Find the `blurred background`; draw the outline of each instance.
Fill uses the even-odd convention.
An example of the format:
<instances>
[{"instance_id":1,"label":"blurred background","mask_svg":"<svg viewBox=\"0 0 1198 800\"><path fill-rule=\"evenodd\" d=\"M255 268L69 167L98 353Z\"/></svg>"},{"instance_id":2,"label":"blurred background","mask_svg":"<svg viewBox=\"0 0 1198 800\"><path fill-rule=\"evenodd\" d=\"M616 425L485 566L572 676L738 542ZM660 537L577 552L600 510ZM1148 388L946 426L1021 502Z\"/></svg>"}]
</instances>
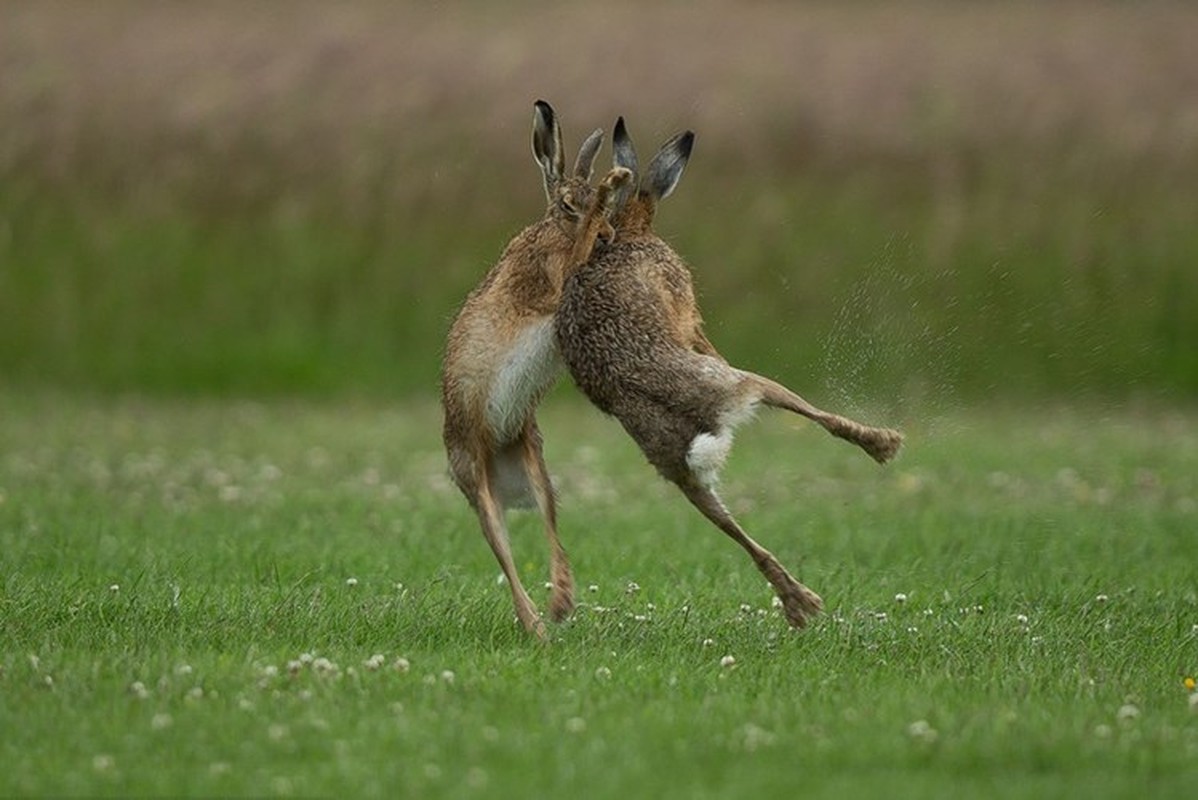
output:
<instances>
[{"instance_id":1,"label":"blurred background","mask_svg":"<svg viewBox=\"0 0 1198 800\"><path fill-rule=\"evenodd\" d=\"M952 3L622 2L598 3L283 3L7 2L0 5L0 385L108 392L432 396L445 329L457 306L517 230L540 216L545 203L529 145L532 101L543 96L562 116L570 157L584 134L624 113L643 158L680 128L697 131L696 149L678 191L661 208L657 228L693 266L711 338L732 361L782 379L820 402L912 408L995 397L1193 401L1198 388L1198 8L1184 3Z\"/></svg>"}]
</instances>

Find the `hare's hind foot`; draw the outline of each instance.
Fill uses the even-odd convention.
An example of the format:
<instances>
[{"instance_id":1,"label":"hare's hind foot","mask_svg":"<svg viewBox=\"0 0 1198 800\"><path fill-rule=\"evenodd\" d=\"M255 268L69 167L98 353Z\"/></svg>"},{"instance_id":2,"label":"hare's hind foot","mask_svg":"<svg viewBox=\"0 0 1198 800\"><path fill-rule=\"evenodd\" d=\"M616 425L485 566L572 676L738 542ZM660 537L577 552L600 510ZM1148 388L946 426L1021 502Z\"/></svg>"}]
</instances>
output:
<instances>
[{"instance_id":1,"label":"hare's hind foot","mask_svg":"<svg viewBox=\"0 0 1198 800\"><path fill-rule=\"evenodd\" d=\"M540 615L535 609L530 606L524 610L517 606L517 618L523 628L538 640L544 642L548 640L548 634L544 623Z\"/></svg>"},{"instance_id":2,"label":"hare's hind foot","mask_svg":"<svg viewBox=\"0 0 1198 800\"><path fill-rule=\"evenodd\" d=\"M895 457L903 444L904 438L901 433L892 429L865 427L854 441L880 464L885 464Z\"/></svg>"},{"instance_id":3,"label":"hare's hind foot","mask_svg":"<svg viewBox=\"0 0 1198 800\"><path fill-rule=\"evenodd\" d=\"M573 578L568 565L556 566L553 571L551 595L549 607L549 616L555 622L564 622L573 612L575 607Z\"/></svg>"},{"instance_id":4,"label":"hare's hind foot","mask_svg":"<svg viewBox=\"0 0 1198 800\"><path fill-rule=\"evenodd\" d=\"M791 586L784 588L779 587L778 595L782 602L784 613L790 625L796 628L802 628L823 610L823 601L818 595L800 583L794 581Z\"/></svg>"}]
</instances>

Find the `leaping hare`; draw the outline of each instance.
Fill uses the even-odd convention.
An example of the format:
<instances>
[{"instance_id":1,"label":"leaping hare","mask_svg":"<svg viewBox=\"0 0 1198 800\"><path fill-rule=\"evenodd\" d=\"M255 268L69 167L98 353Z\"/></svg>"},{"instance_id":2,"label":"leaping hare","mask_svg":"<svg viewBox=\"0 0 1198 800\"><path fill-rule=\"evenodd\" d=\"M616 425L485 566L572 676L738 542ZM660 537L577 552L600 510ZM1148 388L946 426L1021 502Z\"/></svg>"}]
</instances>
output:
<instances>
[{"instance_id":1,"label":"leaping hare","mask_svg":"<svg viewBox=\"0 0 1198 800\"><path fill-rule=\"evenodd\" d=\"M687 162L694 140L689 130L664 143L637 183L637 158L622 117L613 131L614 163L633 172L632 182L618 192L613 222L617 234L613 243L597 246L590 262L568 278L554 323L559 348L574 381L596 406L619 420L660 474L676 484L695 507L748 552L781 599L788 622L799 628L823 607L820 597L792 577L770 552L746 535L715 492L719 472L731 447L735 426L749 418L758 404L785 409L813 420L834 435L857 444L881 464L894 457L902 442L900 432L870 427L818 409L776 381L732 367L705 337L689 270L678 255L650 227L658 204L674 190Z\"/></svg>"},{"instance_id":2,"label":"leaping hare","mask_svg":"<svg viewBox=\"0 0 1198 800\"><path fill-rule=\"evenodd\" d=\"M442 375L443 434L451 475L478 515L483 532L510 586L518 619L527 630L544 637L544 626L514 567L504 516L506 508L535 506L543 518L551 553L552 594L549 614L558 621L574 609L573 582L569 561L557 535L554 495L542 454L542 438L535 419L535 408L562 371L551 324L564 281L572 269L588 259L599 234L612 234L607 218L617 190L632 177L627 169L615 167L596 190L589 187L592 165L603 138L603 130L596 130L582 143L572 172L566 175L561 129L551 105L538 100L534 106L532 150L542 172L549 205L543 218L514 237L492 269L466 299L451 326L445 350Z\"/></svg>"}]
</instances>

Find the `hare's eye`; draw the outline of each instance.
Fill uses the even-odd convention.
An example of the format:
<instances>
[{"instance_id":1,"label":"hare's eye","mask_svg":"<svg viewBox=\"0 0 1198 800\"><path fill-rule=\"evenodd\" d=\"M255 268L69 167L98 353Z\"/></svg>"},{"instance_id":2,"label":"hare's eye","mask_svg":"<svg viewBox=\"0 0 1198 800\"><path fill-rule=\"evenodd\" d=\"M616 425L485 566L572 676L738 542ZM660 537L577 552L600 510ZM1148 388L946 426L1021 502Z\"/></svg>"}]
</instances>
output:
<instances>
[{"instance_id":1,"label":"hare's eye","mask_svg":"<svg viewBox=\"0 0 1198 800\"><path fill-rule=\"evenodd\" d=\"M572 196L564 196L558 200L558 208L566 215L573 218L579 216L579 210L574 204Z\"/></svg>"}]
</instances>

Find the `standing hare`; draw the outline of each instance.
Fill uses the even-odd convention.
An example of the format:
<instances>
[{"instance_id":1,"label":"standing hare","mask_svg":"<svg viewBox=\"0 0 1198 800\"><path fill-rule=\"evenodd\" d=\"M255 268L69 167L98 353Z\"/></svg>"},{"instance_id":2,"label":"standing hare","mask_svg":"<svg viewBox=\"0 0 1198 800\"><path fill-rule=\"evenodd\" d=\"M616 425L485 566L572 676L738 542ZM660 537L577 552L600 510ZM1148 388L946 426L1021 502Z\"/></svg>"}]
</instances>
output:
<instances>
[{"instance_id":1,"label":"standing hare","mask_svg":"<svg viewBox=\"0 0 1198 800\"><path fill-rule=\"evenodd\" d=\"M561 130L552 108L542 100L534 105L533 153L542 171L549 205L543 218L513 237L494 267L468 296L449 330L442 371L443 434L451 475L478 515L483 532L510 586L518 619L527 630L544 637L544 626L515 569L504 519L504 509L535 506L543 518L552 555L550 615L559 621L574 609L573 582L569 561L557 535L554 495L542 453L542 438L535 419L535 408L562 371L551 325L565 279L574 267L588 260L599 234L612 235L607 218L617 190L632 176L626 169L615 167L596 190L588 186L593 162L602 141L602 130L595 130L581 145L572 173L566 175Z\"/></svg>"},{"instance_id":2,"label":"standing hare","mask_svg":"<svg viewBox=\"0 0 1198 800\"><path fill-rule=\"evenodd\" d=\"M843 417L821 411L779 383L732 366L721 357L704 335L689 270L681 259L651 228L657 204L674 190L690 155L694 135L688 131L665 143L640 177L633 147L621 117L613 133L614 164L630 169L634 179L617 193L614 212L615 241L597 247L590 262L568 278L554 323L559 349L576 384L599 409L616 417L662 476L675 483L695 507L746 550L780 597L788 622L799 628L823 607L820 598L790 575L774 556L745 533L715 493L718 474L730 450L735 426L749 418L758 404L789 410L815 421L835 436L857 444L881 464L895 456L903 437L896 431L865 426Z\"/></svg>"}]
</instances>

